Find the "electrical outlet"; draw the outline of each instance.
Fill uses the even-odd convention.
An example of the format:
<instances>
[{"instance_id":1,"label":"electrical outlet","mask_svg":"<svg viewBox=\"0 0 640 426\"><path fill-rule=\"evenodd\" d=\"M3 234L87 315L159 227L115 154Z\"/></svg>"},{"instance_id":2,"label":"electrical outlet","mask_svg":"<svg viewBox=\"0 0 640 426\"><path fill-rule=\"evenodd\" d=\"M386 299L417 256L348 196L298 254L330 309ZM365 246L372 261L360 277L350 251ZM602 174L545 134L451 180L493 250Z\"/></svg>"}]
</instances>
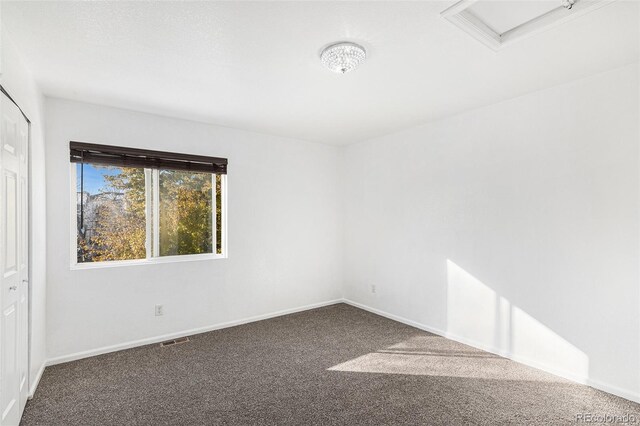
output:
<instances>
[{"instance_id":1,"label":"electrical outlet","mask_svg":"<svg viewBox=\"0 0 640 426\"><path fill-rule=\"evenodd\" d=\"M371 293L374 293L375 295L376 291L376 287L375 285L371 285Z\"/></svg>"},{"instance_id":2,"label":"electrical outlet","mask_svg":"<svg viewBox=\"0 0 640 426\"><path fill-rule=\"evenodd\" d=\"M159 304L155 305L155 316L162 316L164 313L164 309L163 305Z\"/></svg>"}]
</instances>

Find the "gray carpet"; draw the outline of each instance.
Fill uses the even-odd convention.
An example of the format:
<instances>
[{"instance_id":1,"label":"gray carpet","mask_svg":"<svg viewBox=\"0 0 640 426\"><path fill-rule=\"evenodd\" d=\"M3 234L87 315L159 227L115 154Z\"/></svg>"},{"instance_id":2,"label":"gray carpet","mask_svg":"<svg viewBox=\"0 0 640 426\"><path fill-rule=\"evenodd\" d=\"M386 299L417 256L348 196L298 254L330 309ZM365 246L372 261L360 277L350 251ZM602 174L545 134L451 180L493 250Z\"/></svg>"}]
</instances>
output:
<instances>
[{"instance_id":1,"label":"gray carpet","mask_svg":"<svg viewBox=\"0 0 640 426\"><path fill-rule=\"evenodd\" d=\"M634 416L640 423L640 405L542 372L346 305L341 304L193 336L189 343L166 347L151 345L58 365L47 368L33 400L28 402L21 425L290 425L555 424L574 423L578 413Z\"/></svg>"}]
</instances>

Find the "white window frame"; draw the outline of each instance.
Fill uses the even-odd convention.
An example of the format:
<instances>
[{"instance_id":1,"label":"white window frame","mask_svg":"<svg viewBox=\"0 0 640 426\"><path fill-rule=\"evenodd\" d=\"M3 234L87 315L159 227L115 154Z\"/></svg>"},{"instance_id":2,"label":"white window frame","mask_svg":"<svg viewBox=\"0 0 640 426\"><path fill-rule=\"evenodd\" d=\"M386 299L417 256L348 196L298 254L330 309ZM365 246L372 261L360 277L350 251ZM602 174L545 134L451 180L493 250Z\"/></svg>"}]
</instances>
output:
<instances>
[{"instance_id":1,"label":"white window frame","mask_svg":"<svg viewBox=\"0 0 640 426\"><path fill-rule=\"evenodd\" d=\"M70 215L69 230L70 240L70 269L90 269L127 266L144 265L223 259L228 258L227 247L227 174L221 174L221 198L222 206L221 213L222 217L221 229L222 233L221 244L221 254L213 253L189 254L185 255L159 256L152 257L153 253L159 253L159 203L156 199L159 193L159 170L145 168L146 213L148 218L151 214L154 221L146 220L146 259L140 259L104 261L83 263L77 262L77 174L76 169L77 163L70 163ZM216 222L217 204L215 174L212 174L212 223L213 227L212 240L214 251L217 251L217 231Z\"/></svg>"}]
</instances>

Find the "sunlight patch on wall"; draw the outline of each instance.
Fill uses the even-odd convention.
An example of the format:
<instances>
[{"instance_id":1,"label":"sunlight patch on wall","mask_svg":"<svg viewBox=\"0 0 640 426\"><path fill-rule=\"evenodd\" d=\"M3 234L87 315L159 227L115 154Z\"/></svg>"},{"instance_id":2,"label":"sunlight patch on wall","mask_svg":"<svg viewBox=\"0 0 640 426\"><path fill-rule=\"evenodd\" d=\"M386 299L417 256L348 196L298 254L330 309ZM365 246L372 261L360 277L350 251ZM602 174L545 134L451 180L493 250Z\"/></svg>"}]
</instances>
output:
<instances>
[{"instance_id":1,"label":"sunlight patch on wall","mask_svg":"<svg viewBox=\"0 0 640 426\"><path fill-rule=\"evenodd\" d=\"M517 357L552 365L557 369L570 372L579 378L588 378L588 356L559 336L550 329L516 306L513 306L511 312L511 352Z\"/></svg>"},{"instance_id":2,"label":"sunlight patch on wall","mask_svg":"<svg viewBox=\"0 0 640 426\"><path fill-rule=\"evenodd\" d=\"M486 346L504 349L504 342L508 342L508 325L509 305L508 301L498 296L496 292L450 260L447 260L447 331L456 335L471 337Z\"/></svg>"},{"instance_id":3,"label":"sunlight patch on wall","mask_svg":"<svg viewBox=\"0 0 640 426\"><path fill-rule=\"evenodd\" d=\"M452 261L447 259L448 286L447 291L447 332L450 336L533 365L537 365L572 376L577 379L586 379L588 375L588 359L587 355L529 314L498 294L490 287Z\"/></svg>"}]
</instances>

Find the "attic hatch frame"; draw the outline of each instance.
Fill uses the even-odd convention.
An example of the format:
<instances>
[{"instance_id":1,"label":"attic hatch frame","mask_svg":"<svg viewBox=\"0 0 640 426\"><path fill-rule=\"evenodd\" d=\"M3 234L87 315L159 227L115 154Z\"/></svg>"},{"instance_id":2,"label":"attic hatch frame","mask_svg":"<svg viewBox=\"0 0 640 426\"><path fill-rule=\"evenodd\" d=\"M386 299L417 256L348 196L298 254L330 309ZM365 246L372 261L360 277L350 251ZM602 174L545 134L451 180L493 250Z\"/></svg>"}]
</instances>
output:
<instances>
[{"instance_id":1,"label":"attic hatch frame","mask_svg":"<svg viewBox=\"0 0 640 426\"><path fill-rule=\"evenodd\" d=\"M576 0L571 9L567 9L558 1L558 7L502 33L497 32L469 9L475 3L483 0L461 0L442 12L441 16L496 52L515 42L555 27L612 3L617 0Z\"/></svg>"}]
</instances>

